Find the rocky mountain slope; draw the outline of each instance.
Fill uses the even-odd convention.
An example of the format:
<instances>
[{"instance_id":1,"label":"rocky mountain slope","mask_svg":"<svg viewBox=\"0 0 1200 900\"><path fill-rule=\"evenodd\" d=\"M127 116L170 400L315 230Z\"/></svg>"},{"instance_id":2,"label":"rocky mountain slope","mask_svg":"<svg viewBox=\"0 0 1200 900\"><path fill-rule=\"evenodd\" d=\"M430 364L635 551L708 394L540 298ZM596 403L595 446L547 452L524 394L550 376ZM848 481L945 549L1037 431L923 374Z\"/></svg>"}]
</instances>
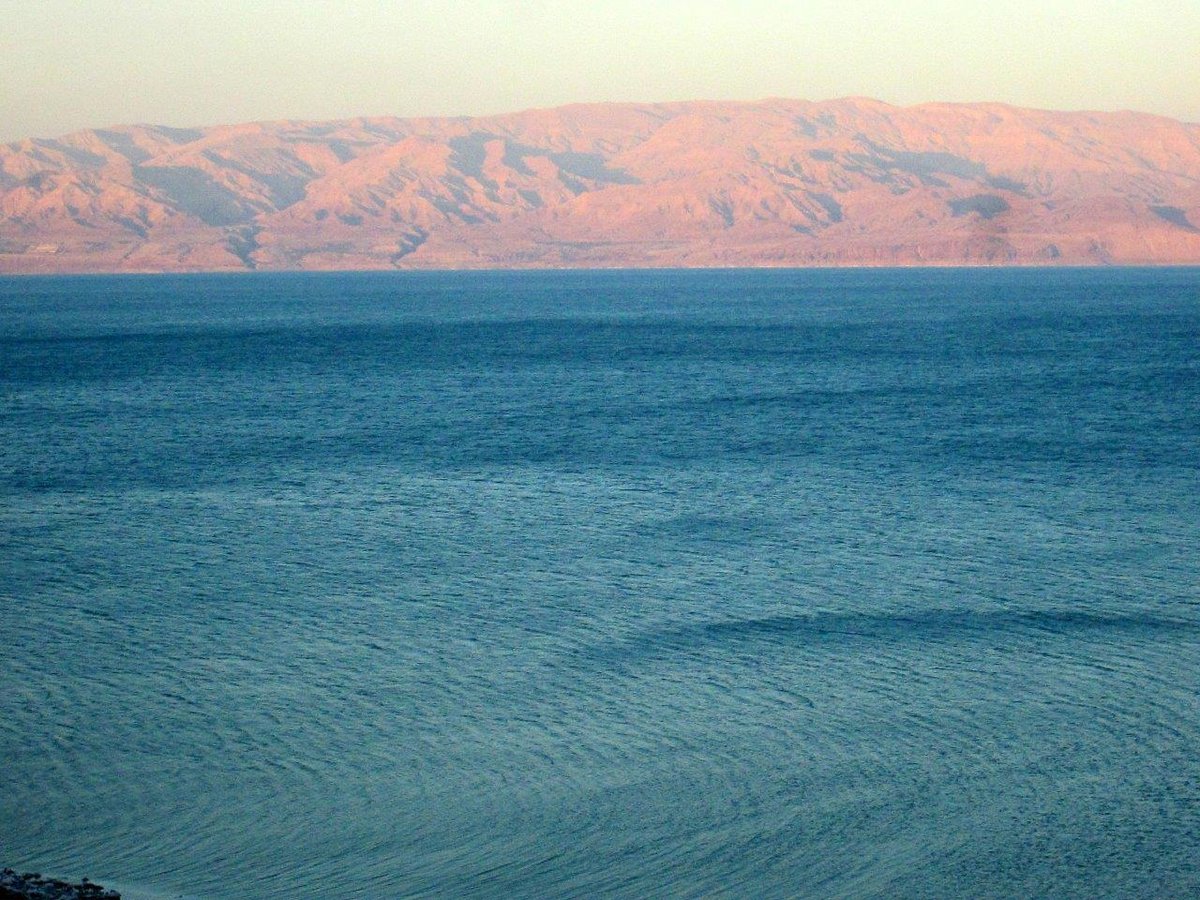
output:
<instances>
[{"instance_id":1,"label":"rocky mountain slope","mask_svg":"<svg viewBox=\"0 0 1200 900\"><path fill-rule=\"evenodd\" d=\"M580 105L484 118L362 119L320 123L292 121L190 129L126 125L0 146L0 272L471 267L985 264L1200 263L1200 126L1137 113L1050 113L995 104L897 107L864 98L824 102L790 101Z\"/></svg>"}]
</instances>

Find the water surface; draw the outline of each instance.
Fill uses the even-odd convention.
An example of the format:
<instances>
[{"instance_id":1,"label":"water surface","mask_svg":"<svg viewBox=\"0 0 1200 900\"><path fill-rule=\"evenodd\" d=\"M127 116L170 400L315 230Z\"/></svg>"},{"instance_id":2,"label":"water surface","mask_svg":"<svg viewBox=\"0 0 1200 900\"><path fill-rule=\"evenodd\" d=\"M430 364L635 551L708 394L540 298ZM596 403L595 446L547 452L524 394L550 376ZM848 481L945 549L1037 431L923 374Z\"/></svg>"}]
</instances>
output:
<instances>
[{"instance_id":1,"label":"water surface","mask_svg":"<svg viewBox=\"0 0 1200 900\"><path fill-rule=\"evenodd\" d=\"M0 279L0 863L208 898L451 896L1189 896L1200 890L1200 269L1014 271L767 271L188 276Z\"/></svg>"}]
</instances>

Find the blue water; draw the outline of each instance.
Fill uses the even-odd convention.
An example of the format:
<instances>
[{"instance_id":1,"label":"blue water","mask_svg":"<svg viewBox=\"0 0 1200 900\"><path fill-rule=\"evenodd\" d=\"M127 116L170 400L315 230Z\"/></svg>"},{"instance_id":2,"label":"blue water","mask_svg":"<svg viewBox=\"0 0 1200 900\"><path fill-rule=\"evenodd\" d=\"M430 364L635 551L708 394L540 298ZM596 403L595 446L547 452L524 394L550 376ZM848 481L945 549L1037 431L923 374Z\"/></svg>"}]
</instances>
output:
<instances>
[{"instance_id":1,"label":"blue water","mask_svg":"<svg viewBox=\"0 0 1200 900\"><path fill-rule=\"evenodd\" d=\"M1200 269L1183 270L627 272L32 278L0 281L0 863L202 898L389 897L861 897L1195 896L1200 894Z\"/></svg>"}]
</instances>

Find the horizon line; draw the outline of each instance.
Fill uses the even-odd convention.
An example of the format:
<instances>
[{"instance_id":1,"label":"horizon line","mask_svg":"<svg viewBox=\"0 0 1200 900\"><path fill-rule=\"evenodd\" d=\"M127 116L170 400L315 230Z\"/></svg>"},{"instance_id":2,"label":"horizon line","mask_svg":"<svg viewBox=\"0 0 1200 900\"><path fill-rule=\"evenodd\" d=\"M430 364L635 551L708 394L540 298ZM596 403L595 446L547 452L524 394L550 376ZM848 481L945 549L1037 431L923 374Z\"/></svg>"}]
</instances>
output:
<instances>
[{"instance_id":1,"label":"horizon line","mask_svg":"<svg viewBox=\"0 0 1200 900\"><path fill-rule=\"evenodd\" d=\"M1171 122L1188 127L1200 127L1200 122L1132 108L1107 109L1089 108L1060 108L1025 106L1001 100L946 101L929 100L912 103L895 103L867 95L853 94L815 100L779 95L748 99L719 99L701 98L666 100L583 100L545 106L533 106L503 111L469 114L427 114L405 115L390 113L368 113L329 118L313 117L281 117L182 125L163 122L123 121L83 127L54 134L28 135L0 142L0 146L13 146L28 141L53 140L79 134L123 128L143 128L209 131L213 129L263 125L329 123L345 123L386 120L397 121L464 121L493 119L579 108L625 107L652 108L690 106L760 106L776 103L806 104L815 106L854 103L867 103L897 110L913 110L928 107L986 108L997 107L1015 111L1067 115L1136 116Z\"/></svg>"}]
</instances>

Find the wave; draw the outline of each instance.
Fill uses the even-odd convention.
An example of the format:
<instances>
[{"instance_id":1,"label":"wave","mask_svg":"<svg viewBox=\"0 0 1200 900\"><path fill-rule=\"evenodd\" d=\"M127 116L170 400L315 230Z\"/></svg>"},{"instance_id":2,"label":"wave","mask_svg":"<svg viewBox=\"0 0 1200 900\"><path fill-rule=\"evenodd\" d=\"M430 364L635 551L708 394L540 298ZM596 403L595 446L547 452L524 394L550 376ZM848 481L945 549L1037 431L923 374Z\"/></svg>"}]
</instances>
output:
<instances>
[{"instance_id":1,"label":"wave","mask_svg":"<svg viewBox=\"0 0 1200 900\"><path fill-rule=\"evenodd\" d=\"M1200 621L1145 612L1101 612L1073 609L1018 610L969 610L931 609L897 613L839 612L765 615L747 618L701 621L652 630L593 649L596 655L611 659L630 659L678 651L692 652L751 642L787 642L797 644L827 644L833 642L948 642L1034 634L1076 636L1089 634L1134 637L1200 637Z\"/></svg>"}]
</instances>

